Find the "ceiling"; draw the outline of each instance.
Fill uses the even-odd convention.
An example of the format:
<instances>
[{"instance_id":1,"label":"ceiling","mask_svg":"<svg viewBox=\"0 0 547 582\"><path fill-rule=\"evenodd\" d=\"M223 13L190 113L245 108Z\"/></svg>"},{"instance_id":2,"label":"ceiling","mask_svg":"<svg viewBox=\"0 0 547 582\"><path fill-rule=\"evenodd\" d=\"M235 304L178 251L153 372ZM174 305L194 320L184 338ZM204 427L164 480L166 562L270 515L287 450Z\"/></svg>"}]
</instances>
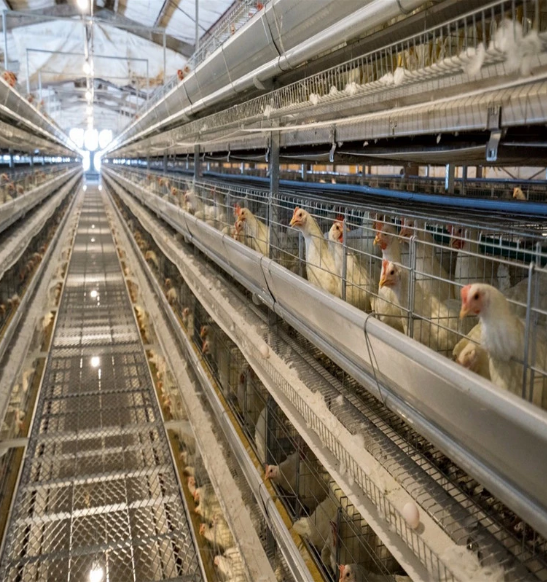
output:
<instances>
[{"instance_id":1,"label":"ceiling","mask_svg":"<svg viewBox=\"0 0 547 582\"><path fill-rule=\"evenodd\" d=\"M16 72L21 92L31 94L37 103L42 100L42 108L65 130L75 127L87 127L88 105L85 94L92 84L94 93L92 111L94 127L98 129L111 128L115 133L123 128L145 104L148 96L183 67L194 50L196 30L195 20L196 0L94 0L92 20L90 10L84 16L74 0L0 0L0 10L7 10L7 43L1 33L0 52L3 64L6 44L9 70ZM199 34L201 39L232 4L235 0L199 0ZM93 76L88 78L83 71L86 44L92 49L94 70Z\"/></svg>"}]
</instances>

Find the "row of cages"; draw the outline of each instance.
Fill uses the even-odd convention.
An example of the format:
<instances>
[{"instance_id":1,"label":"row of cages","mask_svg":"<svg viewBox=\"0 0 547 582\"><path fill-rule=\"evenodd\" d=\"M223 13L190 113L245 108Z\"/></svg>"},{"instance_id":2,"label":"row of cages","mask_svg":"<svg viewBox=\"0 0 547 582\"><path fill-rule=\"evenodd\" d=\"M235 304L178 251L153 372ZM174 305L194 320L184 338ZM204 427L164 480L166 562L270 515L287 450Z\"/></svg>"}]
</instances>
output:
<instances>
[{"instance_id":1,"label":"row of cages","mask_svg":"<svg viewBox=\"0 0 547 582\"><path fill-rule=\"evenodd\" d=\"M264 478L272 483L278 498L291 518L294 530L302 537L326 580L334 582L340 578L340 566L358 565L360 574L366 573L364 580L373 580L375 574L383 580L409 580L402 568L315 456L269 394L237 346L212 319L182 278L176 266L164 256L148 232L140 227L138 221L117 198L118 204L149 267L160 283L169 303L208 370L215 380L227 404L249 442L264 472ZM200 469L187 480L191 488L207 488L207 478ZM218 552L227 550L224 543L213 540L212 547ZM183 457L196 464L195 452L191 449ZM205 517L211 518L210 509L214 504L209 497ZM204 531L211 527L206 518ZM188 449L188 436L182 445ZM169 410L173 410L173 402L169 399ZM269 555L277 555L270 548ZM280 568L276 565L276 576Z\"/></svg>"},{"instance_id":2,"label":"row of cages","mask_svg":"<svg viewBox=\"0 0 547 582\"><path fill-rule=\"evenodd\" d=\"M9 401L0 429L0 441L6 441L27 436L29 432L33 409L44 367L44 359L35 355L47 351L54 325L54 311L58 306L61 294L62 282L68 263L68 251L61 254L56 270L54 280L49 284L46 311L34 329L23 367L14 379ZM50 245L71 203L70 196L66 196L54 213L44 224L40 232L30 240L26 249L17 262L4 272L0 280L0 339L3 337ZM10 502L16 483L19 467L23 457L23 448L6 448L0 449L0 511L4 518L0 519L0 531L3 530ZM10 358L9 351L3 358ZM3 232L2 238L7 235Z\"/></svg>"},{"instance_id":3,"label":"row of cages","mask_svg":"<svg viewBox=\"0 0 547 582\"><path fill-rule=\"evenodd\" d=\"M67 173L78 164L54 164L50 166L28 167L24 169L6 169L0 173L0 205L11 201L54 178L61 176Z\"/></svg>"},{"instance_id":4,"label":"row of cages","mask_svg":"<svg viewBox=\"0 0 547 582\"><path fill-rule=\"evenodd\" d=\"M531 571L540 577L545 568L545 540L489 492L396 415L384 406L330 360L316 347L279 319L273 335L280 334L307 358L312 357L315 366L321 366L320 378L331 377L330 383L322 387L314 380L314 388L320 391L331 410L354 435L365 431L365 443L375 443L369 450L386 469L449 534L458 546L463 546L476 552L482 564L503 565L508 580L525 580ZM152 238L138 226L138 221L126 211L126 218L148 263L162 286L167 299L221 386L227 400L254 448L260 463L282 463L285 458L276 452L277 446L261 440L264 424L268 427L269 413L284 418L252 369L243 359L234 371L229 363L243 357L237 347L218 327L192 294L175 267L163 254ZM309 458L309 454L295 455L295 451L306 448L299 436L291 432L293 444L284 450L291 462L298 463ZM324 547L324 538L319 539L308 533L307 523L301 521L296 530L307 538L316 557ZM293 520L311 514L305 502L292 500L285 505ZM366 493L375 497L381 494L370 485ZM269 345L277 345L274 336L268 338ZM252 301L251 294L238 287ZM268 439L281 440L266 433ZM311 513L314 524L319 517ZM478 523L474 528L468 528L471 522ZM328 495L324 505L330 506ZM521 564L526 564L527 570L522 570Z\"/></svg>"},{"instance_id":5,"label":"row of cages","mask_svg":"<svg viewBox=\"0 0 547 582\"><path fill-rule=\"evenodd\" d=\"M60 204L53 215L46 221L39 233L32 238L19 258L10 268L5 271L0 279L0 339L3 335L13 316L17 310L54 236L72 199L67 195ZM66 265L65 261L64 267L58 267L57 274L59 278L63 276ZM2 239L12 235L10 228L0 236L0 245ZM37 212L40 208L36 208L31 212ZM52 292L52 296L56 294Z\"/></svg>"},{"instance_id":6,"label":"row of cages","mask_svg":"<svg viewBox=\"0 0 547 582\"><path fill-rule=\"evenodd\" d=\"M335 166L310 164L281 164L280 169L280 180L302 182L302 188L309 184L324 184L362 186L375 189L431 195L441 195L487 199L542 202L546 200L547 182L539 177L546 174L542 168L532 179L464 177L460 175L455 177L452 192L446 177L417 175L418 166L414 166L411 173L407 172L408 168L402 165L397 174L382 173L380 167L375 167L375 171L365 171L356 165L347 165L339 169ZM211 178L221 178L223 174L236 181L240 178L251 182L250 178L269 179L269 169L266 163L252 162L231 163L205 160L200 163L205 177L210 173ZM133 166L155 172L163 172L165 167L167 172L193 174L194 168L193 155L186 158L175 160L169 159L164 166L163 160L152 160L142 163L129 159L115 159L113 164Z\"/></svg>"},{"instance_id":7,"label":"row of cages","mask_svg":"<svg viewBox=\"0 0 547 582\"><path fill-rule=\"evenodd\" d=\"M391 98L400 98L405 86L413 93L424 93L428 95L439 90L438 81L450 91L456 84L465 85L471 82L510 77L516 73L526 77L543 65L544 43L547 25L547 16L540 0L497 0L407 38L353 59L250 100L197 120L170 131L171 143L190 141L205 130L209 132L235 126L239 128L251 123L291 115L300 115L303 119L320 112L330 114L355 110L366 101L378 102L385 98L391 105ZM196 99L183 99L183 109ZM150 143L153 147L160 144L151 138ZM195 90L194 83L190 89Z\"/></svg>"},{"instance_id":8,"label":"row of cages","mask_svg":"<svg viewBox=\"0 0 547 582\"><path fill-rule=\"evenodd\" d=\"M344 300L492 382L502 390L507 390L543 408L547 408L547 342L546 337L547 296L545 289L547 254L544 242L547 228L542 218L526 216L521 218L507 214L465 213L452 210L449 218L441 208L428 207L414 212L402 204L337 204L286 190L272 199L266 190L211 181L194 182L184 178L122 169L121 174L149 192L169 201L183 212L189 213L301 276L313 284ZM500 339L507 334L513 341L504 343ZM484 325L495 320L499 326Z\"/></svg>"},{"instance_id":9,"label":"row of cages","mask_svg":"<svg viewBox=\"0 0 547 582\"><path fill-rule=\"evenodd\" d=\"M182 467L182 485L191 513L190 518L198 535L198 542L208 578L220 582L227 580L234 582L247 582L243 559L224 514L197 444L179 388L163 355L154 349L148 349L147 356L165 421L182 423L182 427L170 428L176 444L174 451L178 462ZM279 581L290 582L294 580L287 565L248 485L241 476L238 464L220 428L212 420L211 425L219 448L223 450L224 459L239 489L255 530ZM132 278L132 272L127 262L127 256L123 247L117 246L143 342L153 345L158 345L154 327L147 313L140 305L141 296L139 286ZM129 223L138 246L157 276L162 255L153 251L151 238L145 231L134 227L135 221L130 213L119 201L115 200L121 213ZM173 274L173 279L165 278L164 285L169 303L174 307L178 299L178 290L179 281L174 271L175 266L163 261L163 266ZM206 332L198 343L197 348L200 353L206 338ZM175 310L183 319L189 315L187 310ZM193 332L189 333L190 339L195 341ZM210 417L213 418L213 412L208 410ZM206 402L201 403L207 408Z\"/></svg>"}]
</instances>

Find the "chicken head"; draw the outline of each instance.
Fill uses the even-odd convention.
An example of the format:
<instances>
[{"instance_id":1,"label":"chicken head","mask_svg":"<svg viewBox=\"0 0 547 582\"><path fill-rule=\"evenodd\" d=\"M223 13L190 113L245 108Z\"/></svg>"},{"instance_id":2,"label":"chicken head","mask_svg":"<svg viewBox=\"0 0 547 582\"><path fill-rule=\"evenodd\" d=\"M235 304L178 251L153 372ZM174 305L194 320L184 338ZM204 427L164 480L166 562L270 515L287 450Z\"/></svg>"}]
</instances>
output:
<instances>
[{"instance_id":1,"label":"chicken head","mask_svg":"<svg viewBox=\"0 0 547 582\"><path fill-rule=\"evenodd\" d=\"M304 210L298 207L294 209L293 215L290 222L290 226L300 228L304 228L305 224L306 224L307 220L308 213Z\"/></svg>"},{"instance_id":2,"label":"chicken head","mask_svg":"<svg viewBox=\"0 0 547 582\"><path fill-rule=\"evenodd\" d=\"M470 284L462 288L460 292L462 303L460 314L460 319L468 315L473 315L477 316L482 313L487 305L489 294L488 290L489 286L481 284Z\"/></svg>"},{"instance_id":3,"label":"chicken head","mask_svg":"<svg viewBox=\"0 0 547 582\"><path fill-rule=\"evenodd\" d=\"M382 269L381 276L379 284L380 288L385 287L395 287L399 281L400 275L398 267L393 263L383 259L382 264Z\"/></svg>"},{"instance_id":4,"label":"chicken head","mask_svg":"<svg viewBox=\"0 0 547 582\"><path fill-rule=\"evenodd\" d=\"M344 226L343 222L337 220L334 222L329 231L329 240L341 243L343 243Z\"/></svg>"},{"instance_id":5,"label":"chicken head","mask_svg":"<svg viewBox=\"0 0 547 582\"><path fill-rule=\"evenodd\" d=\"M270 465L266 464L265 467L265 478L268 479L274 479L278 477L279 473L279 467L275 465Z\"/></svg>"}]
</instances>

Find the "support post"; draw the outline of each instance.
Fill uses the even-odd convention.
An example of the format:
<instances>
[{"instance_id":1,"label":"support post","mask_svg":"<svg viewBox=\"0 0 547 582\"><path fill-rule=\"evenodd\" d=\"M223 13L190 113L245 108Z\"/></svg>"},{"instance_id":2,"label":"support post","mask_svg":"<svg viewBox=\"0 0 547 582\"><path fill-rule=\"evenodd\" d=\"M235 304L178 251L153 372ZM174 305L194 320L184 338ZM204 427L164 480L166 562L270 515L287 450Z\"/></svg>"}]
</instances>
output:
<instances>
[{"instance_id":1,"label":"support post","mask_svg":"<svg viewBox=\"0 0 547 582\"><path fill-rule=\"evenodd\" d=\"M467 173L467 169L468 169L467 165L463 165L462 168L462 177L461 194L462 196L466 196L466 191Z\"/></svg>"},{"instance_id":2,"label":"support post","mask_svg":"<svg viewBox=\"0 0 547 582\"><path fill-rule=\"evenodd\" d=\"M200 179L202 174L201 169L200 150L200 146L195 144L194 149L194 181L196 181Z\"/></svg>"},{"instance_id":3,"label":"support post","mask_svg":"<svg viewBox=\"0 0 547 582\"><path fill-rule=\"evenodd\" d=\"M164 152L163 159L163 172L166 173L167 171L167 152Z\"/></svg>"},{"instance_id":4,"label":"support post","mask_svg":"<svg viewBox=\"0 0 547 582\"><path fill-rule=\"evenodd\" d=\"M29 57L29 53L27 48L26 53L26 79L27 91L27 95L31 94L30 93L30 84Z\"/></svg>"},{"instance_id":5,"label":"support post","mask_svg":"<svg viewBox=\"0 0 547 582\"><path fill-rule=\"evenodd\" d=\"M280 168L279 160L280 158L280 135L279 131L272 131L270 139L270 146L269 169L270 179L269 202L269 254L270 258L277 258L277 252L279 248L277 226L278 228L278 200L279 190Z\"/></svg>"},{"instance_id":6,"label":"support post","mask_svg":"<svg viewBox=\"0 0 547 582\"><path fill-rule=\"evenodd\" d=\"M195 0L195 48L194 52L197 53L199 49L199 0Z\"/></svg>"},{"instance_id":7,"label":"support post","mask_svg":"<svg viewBox=\"0 0 547 582\"><path fill-rule=\"evenodd\" d=\"M166 33L164 30L163 37L163 85L165 85L166 81Z\"/></svg>"},{"instance_id":8,"label":"support post","mask_svg":"<svg viewBox=\"0 0 547 582\"><path fill-rule=\"evenodd\" d=\"M13 151L10 147L9 150L9 165L10 169L13 169L14 167Z\"/></svg>"},{"instance_id":9,"label":"support post","mask_svg":"<svg viewBox=\"0 0 547 582\"><path fill-rule=\"evenodd\" d=\"M455 176L455 164L446 164L445 181L445 191L449 194L454 194Z\"/></svg>"},{"instance_id":10,"label":"support post","mask_svg":"<svg viewBox=\"0 0 547 582\"><path fill-rule=\"evenodd\" d=\"M4 66L5 70L8 70L8 52L7 29L7 10L2 11L2 20L4 40Z\"/></svg>"},{"instance_id":11,"label":"support post","mask_svg":"<svg viewBox=\"0 0 547 582\"><path fill-rule=\"evenodd\" d=\"M365 183L365 175L366 167L363 163L360 167L360 178L359 182L362 187Z\"/></svg>"}]
</instances>

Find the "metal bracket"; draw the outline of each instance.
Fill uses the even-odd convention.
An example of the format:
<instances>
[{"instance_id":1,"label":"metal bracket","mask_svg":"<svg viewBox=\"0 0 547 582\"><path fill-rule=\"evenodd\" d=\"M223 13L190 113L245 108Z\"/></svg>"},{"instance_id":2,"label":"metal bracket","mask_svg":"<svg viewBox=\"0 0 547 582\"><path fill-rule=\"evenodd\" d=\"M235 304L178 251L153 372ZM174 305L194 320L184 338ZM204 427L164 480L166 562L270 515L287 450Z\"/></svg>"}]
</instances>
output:
<instances>
[{"instance_id":1,"label":"metal bracket","mask_svg":"<svg viewBox=\"0 0 547 582\"><path fill-rule=\"evenodd\" d=\"M500 127L501 123L501 114L502 108L498 105L493 105L488 108L487 118L487 122L486 126L489 131L490 129L490 138L487 145L486 152L486 161L493 162L497 160L498 149L502 133Z\"/></svg>"},{"instance_id":2,"label":"metal bracket","mask_svg":"<svg viewBox=\"0 0 547 582\"><path fill-rule=\"evenodd\" d=\"M501 134L502 134L501 130L497 130L491 132L489 141L488 141L486 149L486 161L493 162L497 160L498 149L501 138Z\"/></svg>"},{"instance_id":3,"label":"metal bracket","mask_svg":"<svg viewBox=\"0 0 547 582\"><path fill-rule=\"evenodd\" d=\"M330 138L332 145L329 154L329 161L330 163L334 163L334 156L336 149L337 146L336 141L336 127L332 127L330 130Z\"/></svg>"}]
</instances>

